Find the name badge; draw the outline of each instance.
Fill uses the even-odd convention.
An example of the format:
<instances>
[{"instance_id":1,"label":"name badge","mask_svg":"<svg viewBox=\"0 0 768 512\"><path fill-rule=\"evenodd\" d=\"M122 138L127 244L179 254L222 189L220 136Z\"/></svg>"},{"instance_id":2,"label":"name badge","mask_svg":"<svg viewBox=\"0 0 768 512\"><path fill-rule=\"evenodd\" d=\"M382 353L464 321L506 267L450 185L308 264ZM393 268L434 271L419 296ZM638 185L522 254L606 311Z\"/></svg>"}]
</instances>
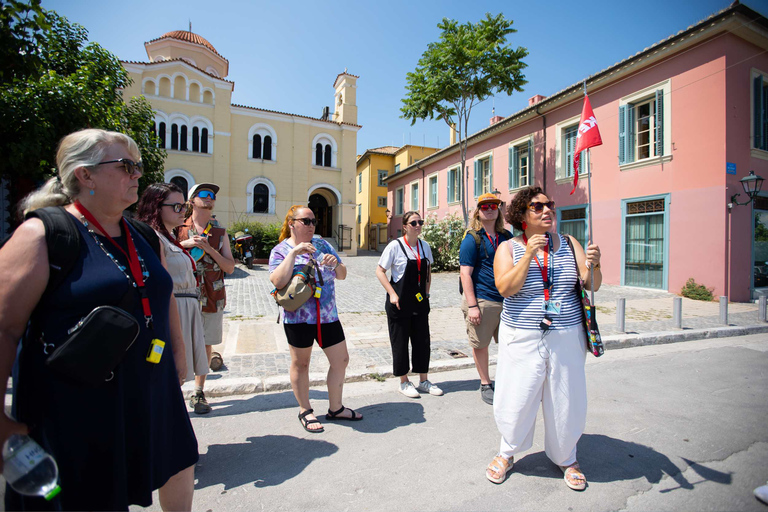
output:
<instances>
[{"instance_id":1,"label":"name badge","mask_svg":"<svg viewBox=\"0 0 768 512\"><path fill-rule=\"evenodd\" d=\"M417 293L415 296L418 302L420 302L424 300L424 298L421 293Z\"/></svg>"},{"instance_id":2,"label":"name badge","mask_svg":"<svg viewBox=\"0 0 768 512\"><path fill-rule=\"evenodd\" d=\"M556 316L560 314L561 308L561 301L544 301L542 307L542 311L546 313L551 316Z\"/></svg>"},{"instance_id":3,"label":"name badge","mask_svg":"<svg viewBox=\"0 0 768 512\"><path fill-rule=\"evenodd\" d=\"M318 299L321 297L322 289L319 285L318 287L316 287L314 294L314 298Z\"/></svg>"}]
</instances>

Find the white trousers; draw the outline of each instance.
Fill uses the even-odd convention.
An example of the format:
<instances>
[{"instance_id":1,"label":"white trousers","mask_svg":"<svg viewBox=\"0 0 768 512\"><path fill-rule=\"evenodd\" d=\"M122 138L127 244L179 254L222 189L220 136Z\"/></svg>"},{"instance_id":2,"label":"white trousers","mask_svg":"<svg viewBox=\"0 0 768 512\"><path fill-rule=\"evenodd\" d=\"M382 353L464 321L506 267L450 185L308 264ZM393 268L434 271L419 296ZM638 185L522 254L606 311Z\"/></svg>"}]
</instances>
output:
<instances>
[{"instance_id":1,"label":"white trousers","mask_svg":"<svg viewBox=\"0 0 768 512\"><path fill-rule=\"evenodd\" d=\"M502 322L500 327L494 399L494 413L497 426L501 434L500 454L507 458L530 449L533 443L534 431L539 404L542 403L545 432L545 454L557 465L566 466L576 462L576 445L585 427L587 407L585 364L586 351L584 330L581 326L551 331L541 340L541 330L518 329L509 327Z\"/></svg>"}]
</instances>

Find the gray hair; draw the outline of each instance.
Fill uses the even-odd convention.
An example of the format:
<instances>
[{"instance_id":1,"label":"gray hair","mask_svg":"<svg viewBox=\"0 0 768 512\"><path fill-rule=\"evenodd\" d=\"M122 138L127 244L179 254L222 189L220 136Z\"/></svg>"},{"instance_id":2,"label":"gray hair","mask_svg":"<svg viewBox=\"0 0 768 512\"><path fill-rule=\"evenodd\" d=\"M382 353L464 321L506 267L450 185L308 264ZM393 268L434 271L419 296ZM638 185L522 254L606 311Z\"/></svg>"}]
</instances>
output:
<instances>
[{"instance_id":1,"label":"gray hair","mask_svg":"<svg viewBox=\"0 0 768 512\"><path fill-rule=\"evenodd\" d=\"M76 196L81 192L80 185L74 172L78 167L93 167L103 159L108 147L114 144L123 144L137 160L140 154L137 144L127 135L117 132L98 129L84 129L65 136L60 142L56 153L57 176L51 178L41 187L27 196L21 203L19 209L24 215L33 210L49 206L63 206L71 203Z\"/></svg>"}]
</instances>

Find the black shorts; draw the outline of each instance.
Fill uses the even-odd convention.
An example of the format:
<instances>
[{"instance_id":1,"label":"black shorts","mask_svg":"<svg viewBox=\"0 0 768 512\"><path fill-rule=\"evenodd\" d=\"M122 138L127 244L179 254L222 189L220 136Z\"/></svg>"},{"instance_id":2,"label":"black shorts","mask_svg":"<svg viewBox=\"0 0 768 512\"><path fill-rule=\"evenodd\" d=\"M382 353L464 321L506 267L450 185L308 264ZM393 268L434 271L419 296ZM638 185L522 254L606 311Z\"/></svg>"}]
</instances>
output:
<instances>
[{"instance_id":1,"label":"black shorts","mask_svg":"<svg viewBox=\"0 0 768 512\"><path fill-rule=\"evenodd\" d=\"M308 348L312 346L318 335L317 325L307 323L293 324L283 323L289 346L297 348ZM318 342L318 344L321 348L325 349L344 341L345 337L341 323L338 320L334 322L321 324L321 329L322 343Z\"/></svg>"}]
</instances>

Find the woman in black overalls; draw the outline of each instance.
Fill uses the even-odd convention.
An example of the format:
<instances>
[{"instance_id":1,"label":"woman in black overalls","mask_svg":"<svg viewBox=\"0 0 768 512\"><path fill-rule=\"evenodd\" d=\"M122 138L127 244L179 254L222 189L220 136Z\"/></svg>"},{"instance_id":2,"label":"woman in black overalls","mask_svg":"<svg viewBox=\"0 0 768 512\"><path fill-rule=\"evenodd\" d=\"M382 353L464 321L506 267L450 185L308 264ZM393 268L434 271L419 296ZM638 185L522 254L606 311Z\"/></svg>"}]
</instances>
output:
<instances>
[{"instance_id":1,"label":"woman in black overalls","mask_svg":"<svg viewBox=\"0 0 768 512\"><path fill-rule=\"evenodd\" d=\"M442 390L428 380L430 352L430 336L428 318L429 310L430 265L433 259L430 247L425 241L419 239L424 221L418 212L412 211L404 214L403 219L404 236L393 241L386 247L379 261L376 275L388 294L385 304L393 356L393 374L400 377L400 392L411 398L419 398L419 391L438 396L443 394ZM411 369L420 375L420 383L415 387L409 380L407 375ZM410 338L412 349L412 368L408 359L408 344ZM392 280L387 280L386 270L391 270Z\"/></svg>"}]
</instances>

